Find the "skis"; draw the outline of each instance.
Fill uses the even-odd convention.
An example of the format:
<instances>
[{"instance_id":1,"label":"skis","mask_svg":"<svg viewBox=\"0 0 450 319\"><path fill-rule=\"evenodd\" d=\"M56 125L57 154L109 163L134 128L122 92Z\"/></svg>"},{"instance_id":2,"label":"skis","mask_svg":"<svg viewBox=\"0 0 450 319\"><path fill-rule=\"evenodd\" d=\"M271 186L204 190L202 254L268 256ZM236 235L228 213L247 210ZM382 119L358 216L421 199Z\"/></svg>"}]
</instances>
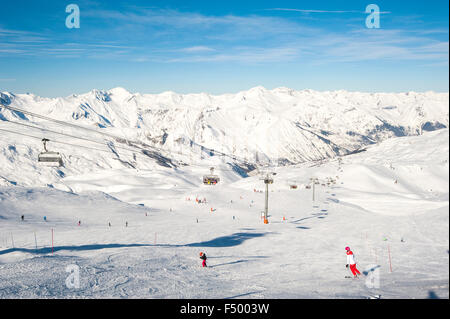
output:
<instances>
[{"instance_id":1,"label":"skis","mask_svg":"<svg viewBox=\"0 0 450 319\"><path fill-rule=\"evenodd\" d=\"M345 278L350 279L354 277L352 273L351 272L350 268L347 267L347 268L349 275L345 275Z\"/></svg>"}]
</instances>

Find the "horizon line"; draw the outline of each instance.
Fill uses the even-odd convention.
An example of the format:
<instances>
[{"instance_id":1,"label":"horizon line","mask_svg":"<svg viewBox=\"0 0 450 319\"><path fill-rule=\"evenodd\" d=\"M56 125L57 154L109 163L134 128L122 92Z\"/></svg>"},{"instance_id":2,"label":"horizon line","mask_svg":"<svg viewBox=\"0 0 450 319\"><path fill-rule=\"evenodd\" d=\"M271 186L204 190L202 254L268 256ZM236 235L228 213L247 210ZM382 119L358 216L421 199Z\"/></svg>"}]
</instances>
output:
<instances>
[{"instance_id":1,"label":"horizon line","mask_svg":"<svg viewBox=\"0 0 450 319\"><path fill-rule=\"evenodd\" d=\"M275 87L271 89L261 85L258 85L247 89L240 90L236 92L218 93L212 93L204 91L184 93L182 93L170 90L160 91L158 93L154 93L138 92L140 91L133 92L121 86L118 86L107 89L102 89L94 88L88 91L81 93L72 93L65 96L60 95L48 96L39 95L31 92L19 93L21 92L0 91L1 94L22 95L32 95L45 98L65 98L75 96L85 95L95 91L110 93L114 90L121 89L132 95L140 94L141 95L159 95L167 93L171 93L179 95L199 95L204 94L212 96L235 95L241 93L248 92L257 89L262 89L266 91L274 91L278 89L285 89L297 92L311 91L320 93L339 92L353 93L374 94L405 94L410 93L423 94L428 93L445 94L449 94L449 91L426 90L427 91L416 91L412 90L408 91L367 91L343 89L323 90L311 89L313 88L295 89L284 86Z\"/></svg>"}]
</instances>

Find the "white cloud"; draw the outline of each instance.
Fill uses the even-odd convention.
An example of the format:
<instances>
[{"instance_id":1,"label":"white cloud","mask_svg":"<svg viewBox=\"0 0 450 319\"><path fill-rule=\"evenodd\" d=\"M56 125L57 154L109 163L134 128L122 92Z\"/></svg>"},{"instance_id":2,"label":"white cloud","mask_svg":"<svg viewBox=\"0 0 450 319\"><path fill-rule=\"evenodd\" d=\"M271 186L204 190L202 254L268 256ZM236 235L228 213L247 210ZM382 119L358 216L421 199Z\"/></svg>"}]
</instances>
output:
<instances>
[{"instance_id":1,"label":"white cloud","mask_svg":"<svg viewBox=\"0 0 450 319\"><path fill-rule=\"evenodd\" d=\"M292 12L311 13L359 13L366 14L366 12L364 11L350 10L323 10L307 9L303 9L283 8L273 8L271 9L266 9L266 11L288 11ZM381 11L380 14L389 14L392 12L386 11Z\"/></svg>"},{"instance_id":2,"label":"white cloud","mask_svg":"<svg viewBox=\"0 0 450 319\"><path fill-rule=\"evenodd\" d=\"M65 39L64 43L60 43L57 38L47 42L42 42L43 35L19 30L0 29L0 55L57 56L63 58L79 57L122 60L137 62L193 62L228 62L253 63L299 61L300 54L303 62L322 63L392 60L413 60L440 63L448 61L448 41L438 41L431 36L448 33L448 29L443 28L403 29L368 29L361 25L344 25L339 33L326 25L315 27L301 23L295 19L257 15L245 16L228 15L216 16L172 10L150 9L137 8L133 11L93 10L84 12L83 16L99 19L101 27L88 30L92 36L79 43ZM276 8L267 10L334 13L355 12L359 11L338 11ZM24 41L26 36L31 40L35 37L36 42L16 42L19 37Z\"/></svg>"},{"instance_id":3,"label":"white cloud","mask_svg":"<svg viewBox=\"0 0 450 319\"><path fill-rule=\"evenodd\" d=\"M178 51L189 53L210 52L212 52L217 51L214 49L209 47L203 46L192 46L194 47L189 47L181 49Z\"/></svg>"},{"instance_id":4,"label":"white cloud","mask_svg":"<svg viewBox=\"0 0 450 319\"><path fill-rule=\"evenodd\" d=\"M171 63L180 63L187 62L191 63L210 62L227 62L250 63L250 64L257 63L275 62L293 60L299 57L300 52L297 48L293 47L263 48L259 47L248 47L244 48L235 48L226 50L216 54L185 56L168 59L166 62Z\"/></svg>"}]
</instances>

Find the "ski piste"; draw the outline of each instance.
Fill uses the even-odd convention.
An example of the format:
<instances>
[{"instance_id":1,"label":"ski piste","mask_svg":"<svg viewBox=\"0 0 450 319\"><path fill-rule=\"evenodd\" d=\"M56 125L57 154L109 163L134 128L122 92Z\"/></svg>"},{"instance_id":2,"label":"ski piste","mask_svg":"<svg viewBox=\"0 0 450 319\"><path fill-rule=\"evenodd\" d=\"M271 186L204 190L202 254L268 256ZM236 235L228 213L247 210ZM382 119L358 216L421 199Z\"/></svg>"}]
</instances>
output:
<instances>
[{"instance_id":1,"label":"ski piste","mask_svg":"<svg viewBox=\"0 0 450 319\"><path fill-rule=\"evenodd\" d=\"M213 145L199 153L194 147L183 155L170 152L171 145L161 157L157 149L149 150L143 145L136 146L133 130L124 132L130 143L120 143L104 136L108 145L73 127L56 127L46 121L14 116L14 112L2 109L0 114L8 120L0 122L0 298L58 297L115 298L229 298L239 296L254 298L363 298L380 295L384 298L429 298L428 294L444 298L448 296L448 151L448 128L415 136L383 137L383 141L365 146L365 151L292 165L250 167L239 161L232 162L233 149L222 151L231 156L219 156L211 151L218 149ZM374 265L380 276L380 288L372 289L366 286L366 276L354 281L341 281L350 271L345 269L345 246L350 246L363 266L359 269L363 274L366 265ZM43 152L42 134L51 134L46 151L60 154L64 165L56 167L40 166L39 154ZM80 290L66 288L66 266L75 265L80 269ZM263 219L266 206L265 180L274 180L268 186L267 224ZM208 252L208 267L202 268L199 251ZM60 108L50 111L48 116L66 118ZM205 178L218 175L217 183L204 184ZM443 267L435 267L432 274L424 260ZM220 127L221 123L211 115L212 127ZM28 131L21 130L12 120L24 124ZM118 136L120 129L111 127L108 132ZM205 135L205 147L214 139ZM63 140L55 132L67 134ZM32 114L41 112L30 106ZM118 107L116 121L121 122Z\"/></svg>"}]
</instances>

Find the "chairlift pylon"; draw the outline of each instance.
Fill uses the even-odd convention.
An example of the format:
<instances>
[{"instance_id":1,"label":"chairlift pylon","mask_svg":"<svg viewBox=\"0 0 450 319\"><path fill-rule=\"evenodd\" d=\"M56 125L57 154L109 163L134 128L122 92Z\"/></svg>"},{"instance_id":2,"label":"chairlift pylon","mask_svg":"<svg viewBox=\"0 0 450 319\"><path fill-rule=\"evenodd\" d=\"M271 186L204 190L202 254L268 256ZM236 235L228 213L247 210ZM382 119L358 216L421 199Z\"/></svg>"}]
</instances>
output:
<instances>
[{"instance_id":1,"label":"chairlift pylon","mask_svg":"<svg viewBox=\"0 0 450 319\"><path fill-rule=\"evenodd\" d=\"M44 138L42 140L44 148L44 151L39 154L38 157L38 162L46 166L57 167L59 167L63 165L63 163L62 158L60 154L61 153L48 151L47 146L47 142L51 142L49 141L51 140Z\"/></svg>"}]
</instances>

